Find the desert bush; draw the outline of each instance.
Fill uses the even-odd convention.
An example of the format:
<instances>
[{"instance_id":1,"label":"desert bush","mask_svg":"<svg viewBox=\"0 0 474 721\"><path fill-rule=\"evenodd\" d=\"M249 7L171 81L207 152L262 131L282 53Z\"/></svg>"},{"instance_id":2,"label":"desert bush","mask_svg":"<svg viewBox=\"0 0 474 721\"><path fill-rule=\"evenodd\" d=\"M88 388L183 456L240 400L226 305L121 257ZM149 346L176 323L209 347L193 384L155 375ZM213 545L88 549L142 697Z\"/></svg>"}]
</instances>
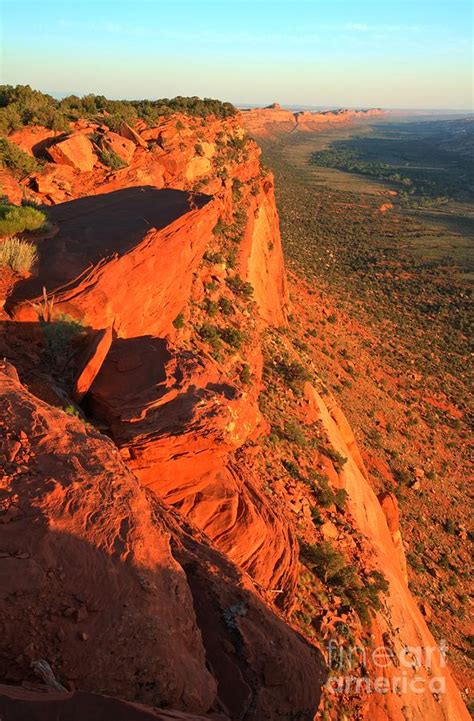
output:
<instances>
[{"instance_id":1,"label":"desert bush","mask_svg":"<svg viewBox=\"0 0 474 721\"><path fill-rule=\"evenodd\" d=\"M306 565L319 577L326 582L334 578L345 566L345 559L342 553L335 548L329 541L325 541L318 545L303 544L301 547L301 555Z\"/></svg>"},{"instance_id":2,"label":"desert bush","mask_svg":"<svg viewBox=\"0 0 474 721\"><path fill-rule=\"evenodd\" d=\"M316 446L321 453L326 456L332 461L336 471L339 473L344 465L348 460L343 456L331 446L320 443Z\"/></svg>"},{"instance_id":3,"label":"desert bush","mask_svg":"<svg viewBox=\"0 0 474 721\"><path fill-rule=\"evenodd\" d=\"M311 380L311 375L307 369L302 364L297 361L291 361L287 359L282 359L276 363L276 370L287 386L297 393L300 393L305 382Z\"/></svg>"},{"instance_id":4,"label":"desert bush","mask_svg":"<svg viewBox=\"0 0 474 721\"><path fill-rule=\"evenodd\" d=\"M295 444L300 447L307 445L307 441L302 427L297 421L293 420L288 420L284 422L283 433L283 437L288 441Z\"/></svg>"},{"instance_id":5,"label":"desert bush","mask_svg":"<svg viewBox=\"0 0 474 721\"><path fill-rule=\"evenodd\" d=\"M222 263L224 259L221 253L217 251L206 251L204 254L203 259L207 262L214 264Z\"/></svg>"},{"instance_id":6,"label":"desert bush","mask_svg":"<svg viewBox=\"0 0 474 721\"><path fill-rule=\"evenodd\" d=\"M46 218L45 214L41 211L30 206L17 206L9 204L0 204L0 237L9 236L26 231L31 231L39 229L45 224Z\"/></svg>"},{"instance_id":7,"label":"desert bush","mask_svg":"<svg viewBox=\"0 0 474 721\"><path fill-rule=\"evenodd\" d=\"M218 304L220 310L222 314L228 316L234 314L234 307L232 301L227 298L223 296L219 299Z\"/></svg>"},{"instance_id":8,"label":"desert bush","mask_svg":"<svg viewBox=\"0 0 474 721\"><path fill-rule=\"evenodd\" d=\"M219 333L219 329L215 326L208 323L203 323L198 330L198 333L202 340L206 341L211 346L214 351L218 351L221 347L221 339Z\"/></svg>"},{"instance_id":9,"label":"desert bush","mask_svg":"<svg viewBox=\"0 0 474 721\"><path fill-rule=\"evenodd\" d=\"M287 459L283 459L282 464L290 475L295 479L300 479L301 477L298 465L294 461Z\"/></svg>"},{"instance_id":10,"label":"desert bush","mask_svg":"<svg viewBox=\"0 0 474 721\"><path fill-rule=\"evenodd\" d=\"M301 556L303 561L336 595L341 597L342 602L357 613L362 623L367 624L372 614L381 608L381 595L388 591L388 583L382 573L375 570L361 575L357 568L346 564L343 554L334 547L331 542L325 541L319 545L301 544Z\"/></svg>"},{"instance_id":11,"label":"desert bush","mask_svg":"<svg viewBox=\"0 0 474 721\"><path fill-rule=\"evenodd\" d=\"M226 282L229 288L234 292L248 299L252 297L254 291L252 286L249 282L243 281L240 276L232 276L234 277L227 278Z\"/></svg>"},{"instance_id":12,"label":"desert bush","mask_svg":"<svg viewBox=\"0 0 474 721\"><path fill-rule=\"evenodd\" d=\"M173 321L173 326L177 329L181 329L184 325L184 315L181 311L176 317Z\"/></svg>"},{"instance_id":13,"label":"desert bush","mask_svg":"<svg viewBox=\"0 0 474 721\"><path fill-rule=\"evenodd\" d=\"M348 492L344 489L338 489L335 493L335 497L334 501L336 508L340 511L344 510L347 502L348 496Z\"/></svg>"},{"instance_id":14,"label":"desert bush","mask_svg":"<svg viewBox=\"0 0 474 721\"><path fill-rule=\"evenodd\" d=\"M73 344L84 331L83 325L77 320L66 314L61 314L54 320L50 322L46 322L40 319L40 323L45 337L47 350L48 354L55 365L61 365L67 362L71 354Z\"/></svg>"},{"instance_id":15,"label":"desert bush","mask_svg":"<svg viewBox=\"0 0 474 721\"><path fill-rule=\"evenodd\" d=\"M99 154L101 162L113 170L118 170L122 168L127 167L127 164L118 154L111 150L107 151L100 149Z\"/></svg>"},{"instance_id":16,"label":"desert bush","mask_svg":"<svg viewBox=\"0 0 474 721\"><path fill-rule=\"evenodd\" d=\"M0 243L0 266L8 266L13 270L19 272L29 272L38 260L38 254L35 245L26 241L21 240L16 237L11 237Z\"/></svg>"},{"instance_id":17,"label":"desert bush","mask_svg":"<svg viewBox=\"0 0 474 721\"><path fill-rule=\"evenodd\" d=\"M203 307L209 317L214 317L217 315L219 308L218 304L214 301L209 298L205 298L203 305Z\"/></svg>"},{"instance_id":18,"label":"desert bush","mask_svg":"<svg viewBox=\"0 0 474 721\"><path fill-rule=\"evenodd\" d=\"M336 504L336 495L335 493L329 484L329 479L327 476L310 469L309 472L309 476L312 483L313 492L318 502L318 504L324 508L328 508L331 506Z\"/></svg>"},{"instance_id":19,"label":"desert bush","mask_svg":"<svg viewBox=\"0 0 474 721\"><path fill-rule=\"evenodd\" d=\"M242 344L244 340L244 334L239 330L229 326L225 328L219 330L219 334L222 340L229 345L237 349L241 348Z\"/></svg>"},{"instance_id":20,"label":"desert bush","mask_svg":"<svg viewBox=\"0 0 474 721\"><path fill-rule=\"evenodd\" d=\"M245 385L249 385L251 381L252 376L251 375L250 368L248 364L244 363L240 371L239 376L241 382Z\"/></svg>"},{"instance_id":21,"label":"desert bush","mask_svg":"<svg viewBox=\"0 0 474 721\"><path fill-rule=\"evenodd\" d=\"M5 137L0 137L0 167L6 168L18 177L22 178L39 169L41 165L36 159L32 157L22 150L15 144L11 142Z\"/></svg>"}]
</instances>

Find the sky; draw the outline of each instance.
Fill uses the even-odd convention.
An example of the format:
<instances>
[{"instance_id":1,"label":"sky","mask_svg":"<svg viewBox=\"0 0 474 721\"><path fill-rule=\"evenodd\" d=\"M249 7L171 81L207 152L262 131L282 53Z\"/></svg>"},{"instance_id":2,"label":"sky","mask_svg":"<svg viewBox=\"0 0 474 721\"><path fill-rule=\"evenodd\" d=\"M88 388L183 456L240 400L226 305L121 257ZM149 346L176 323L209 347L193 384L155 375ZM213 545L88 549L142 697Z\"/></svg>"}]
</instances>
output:
<instances>
[{"instance_id":1,"label":"sky","mask_svg":"<svg viewBox=\"0 0 474 721\"><path fill-rule=\"evenodd\" d=\"M60 0L0 0L0 82L26 85L56 95L97 93L112 98L140 99L192 95L218 98L240 104L268 104L275 101L288 105L460 109L473 109L473 24L471 0L253 0Z\"/></svg>"}]
</instances>

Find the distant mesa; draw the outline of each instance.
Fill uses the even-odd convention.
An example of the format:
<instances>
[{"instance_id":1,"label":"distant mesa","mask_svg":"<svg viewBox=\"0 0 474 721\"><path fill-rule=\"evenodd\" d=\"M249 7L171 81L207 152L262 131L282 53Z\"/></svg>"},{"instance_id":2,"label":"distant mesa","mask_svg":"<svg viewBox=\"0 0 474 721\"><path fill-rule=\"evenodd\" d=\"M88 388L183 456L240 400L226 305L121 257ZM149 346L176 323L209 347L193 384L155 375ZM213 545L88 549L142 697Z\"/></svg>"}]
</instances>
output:
<instances>
[{"instance_id":1,"label":"distant mesa","mask_svg":"<svg viewBox=\"0 0 474 721\"><path fill-rule=\"evenodd\" d=\"M355 110L342 108L333 110L313 112L306 110L296 111L286 110L279 103L275 102L262 108L243 109L242 114L242 122L247 131L254 136L262 137L297 131L314 132L335 125L349 125L356 121L360 121L377 116L385 115L387 111L378 108Z\"/></svg>"}]
</instances>

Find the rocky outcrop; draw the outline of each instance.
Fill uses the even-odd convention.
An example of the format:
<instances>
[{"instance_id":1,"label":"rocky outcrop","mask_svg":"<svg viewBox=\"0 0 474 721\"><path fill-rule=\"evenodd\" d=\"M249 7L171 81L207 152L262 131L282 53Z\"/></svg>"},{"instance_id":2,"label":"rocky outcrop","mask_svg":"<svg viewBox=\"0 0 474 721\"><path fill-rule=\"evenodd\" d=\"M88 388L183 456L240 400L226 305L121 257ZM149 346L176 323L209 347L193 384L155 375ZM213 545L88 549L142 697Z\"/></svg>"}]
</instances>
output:
<instances>
[{"instance_id":1,"label":"rocky outcrop","mask_svg":"<svg viewBox=\"0 0 474 721\"><path fill-rule=\"evenodd\" d=\"M253 135L259 137L292 132L296 130L303 131L316 131L332 125L348 125L354 122L369 119L375 116L382 116L387 112L380 109L358 110L351 110L343 109L332 111L323 111L319 112L301 111L295 112L283 109L277 102L264 108L247 109L242 111L242 120L245 128Z\"/></svg>"},{"instance_id":2,"label":"rocky outcrop","mask_svg":"<svg viewBox=\"0 0 474 721\"><path fill-rule=\"evenodd\" d=\"M92 170L97 160L92 143L84 134L74 134L47 147L46 151L48 155L55 163L68 165L82 172L87 172Z\"/></svg>"},{"instance_id":3,"label":"rocky outcrop","mask_svg":"<svg viewBox=\"0 0 474 721\"><path fill-rule=\"evenodd\" d=\"M113 324L117 335L129 337L143 333L165 334L189 297L193 273L201 260L218 218L218 206L208 196L197 196L191 201L187 193L171 190L159 190L144 187L127 189L104 195L80 199L55 206L50 213L51 221L60 224L61 232L42 246L37 276L18 287L8 303L8 309L17 320L37 320L35 306L41 299L41 289L46 288L50 297L54 297L56 313L67 313L92 329L102 329Z\"/></svg>"},{"instance_id":4,"label":"rocky outcrop","mask_svg":"<svg viewBox=\"0 0 474 721\"><path fill-rule=\"evenodd\" d=\"M447 666L443 652L435 641L406 583L405 574L384 513L363 469L358 452L354 455L356 444L349 424L333 399L329 398L326 403L313 389L314 399L319 408L319 417L335 451L347 460L339 476L340 482L348 494L348 507L356 528L368 541L374 560L389 582L389 588L383 610L378 613L372 631L375 645L391 658L390 662L384 661L368 671L375 677L382 678L388 692L368 694L365 705L367 717L375 721L389 721L408 718L415 720L429 719L448 719L455 721L468 721L469 716Z\"/></svg>"},{"instance_id":5,"label":"rocky outcrop","mask_svg":"<svg viewBox=\"0 0 474 721\"><path fill-rule=\"evenodd\" d=\"M154 495L144 490L123 462L111 441L79 420L37 399L23 388L13 367L5 363L0 367L1 445L4 462L1 494L0 555L2 650L0 674L9 683L31 678L31 662L47 658L59 684L84 690L75 700L85 708L130 713L123 718L138 718L125 703L90 696L95 690L156 706L168 706L199 715L217 709L230 718L277 719L289 717L296 705L302 719L312 720L324 675L320 654L292 631L265 603L248 578L218 553L207 546L204 536L187 524L185 531L178 516L162 508ZM68 713L67 695L62 695L38 717L57 709ZM10 709L11 693L0 692L0 708ZM169 712L171 718L189 718L183 714ZM33 703L30 718L38 711ZM15 708L31 709L18 703Z\"/></svg>"},{"instance_id":6,"label":"rocky outcrop","mask_svg":"<svg viewBox=\"0 0 474 721\"><path fill-rule=\"evenodd\" d=\"M107 152L111 152L118 156L120 159L128 165L131 161L135 152L136 146L135 142L114 132L106 132L101 138L101 147Z\"/></svg>"},{"instance_id":7,"label":"rocky outcrop","mask_svg":"<svg viewBox=\"0 0 474 721\"><path fill-rule=\"evenodd\" d=\"M407 566L400 526L399 510L397 498L393 493L384 493L379 496L378 500L385 515L388 527L392 537L393 543L398 553L400 564L405 581L408 583Z\"/></svg>"},{"instance_id":8,"label":"rocky outcrop","mask_svg":"<svg viewBox=\"0 0 474 721\"><path fill-rule=\"evenodd\" d=\"M110 350L113 338L113 328L110 327L92 334L89 342L79 358L76 361L76 375L74 380L73 397L76 402L80 403L89 390L106 357Z\"/></svg>"},{"instance_id":9,"label":"rocky outcrop","mask_svg":"<svg viewBox=\"0 0 474 721\"><path fill-rule=\"evenodd\" d=\"M277 326L286 324L289 302L280 237L279 224L274 195L273 179L270 175L263 184L259 193L252 199L246 231L241 248L241 265L242 273L251 284L254 290L254 296L264 320L271 325Z\"/></svg>"},{"instance_id":10,"label":"rocky outcrop","mask_svg":"<svg viewBox=\"0 0 474 721\"><path fill-rule=\"evenodd\" d=\"M0 527L0 575L2 579L2 645L5 650L0 662L0 676L14 681L29 675L30 662L46 657L63 683L70 680L86 691L100 688L109 694L156 703L166 700L169 705L202 711L211 707L216 691L215 682L205 666L205 653L193 610L193 602L182 568L174 559L169 546L169 532L160 509L151 507L132 473L124 465L112 443L96 431L85 429L81 421L36 399L22 387L12 366L3 365L0 375L2 412L2 455L7 461L2 489L2 523Z\"/></svg>"},{"instance_id":11,"label":"rocky outcrop","mask_svg":"<svg viewBox=\"0 0 474 721\"><path fill-rule=\"evenodd\" d=\"M250 395L228 381L212 358L175 350L164 340L148 337L116 341L91 388L90 401L95 415L106 421L127 465L133 470L144 486L151 488L161 499L174 506L208 535L217 547L248 572L265 588L279 588L283 599L294 586L297 552L296 541L282 515L277 514L259 488L259 484L242 462L230 462L229 456L253 434L261 420L256 404Z\"/></svg>"},{"instance_id":12,"label":"rocky outcrop","mask_svg":"<svg viewBox=\"0 0 474 721\"><path fill-rule=\"evenodd\" d=\"M227 719L313 719L325 673L319 652L291 629L307 581L299 563L297 535L311 542L346 543L348 555L363 554L367 567L385 573L390 588L363 640L391 649L393 659L410 646L436 647L406 583L395 499L377 500L348 422L332 399L322 400L298 363L293 363L288 330L272 334L272 361L265 355L270 328L286 325L289 305L271 174L261 169L259 147L246 137L239 123L255 117L254 131L307 130L366 117L366 112L292 113L277 106L253 112L226 119L168 116L152 128L123 126L120 137L135 146L127 167L115 171L98 162L90 172L55 163L16 184L51 206L48 214L57 234L39 242L39 273L12 287L17 278L7 280L6 325L12 337L20 326L36 343L25 377L47 403L28 392L9 365L2 365L1 386L3 449L7 461L1 485L0 572L2 582L0 617L6 652L0 656L0 676L10 684L31 679L30 661L47 657L62 685L82 689L75 699L87 709L92 691L159 706L171 705L170 718L219 713ZM442 659L434 654L431 665L410 663L407 675L420 674L429 692L358 694L356 712L376 721L467 719L465 710ZM82 354L62 369L44 369L37 383L34 365L42 360L42 311L53 308L55 316L72 316L84 325ZM319 519L309 469L328 471L327 482L348 492L348 513L334 505ZM348 623L361 632L360 619L333 594L328 597L342 615L312 613L306 639ZM71 395L112 439L48 403L69 406ZM261 404L278 403L279 416L264 421L257 403L269 372L272 380ZM109 137L106 127L78 121L73 128L78 137ZM91 707L115 709L120 719L123 702L95 698ZM382 676L391 684L398 673L394 662L385 667ZM445 695L429 688L432 675L447 685ZM308 479L296 465L306 453L309 458ZM331 447L320 463L323 430ZM330 458L348 459L338 469ZM24 368L29 348L19 353Z\"/></svg>"}]
</instances>

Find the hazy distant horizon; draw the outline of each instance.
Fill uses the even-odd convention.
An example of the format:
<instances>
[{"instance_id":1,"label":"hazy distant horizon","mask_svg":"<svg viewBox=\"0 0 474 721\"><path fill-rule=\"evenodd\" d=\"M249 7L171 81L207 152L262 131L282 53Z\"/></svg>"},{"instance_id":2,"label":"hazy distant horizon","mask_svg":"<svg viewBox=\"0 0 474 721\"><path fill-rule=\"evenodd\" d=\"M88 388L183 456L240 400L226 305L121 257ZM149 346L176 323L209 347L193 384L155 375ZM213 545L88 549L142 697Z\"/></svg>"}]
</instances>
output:
<instances>
[{"instance_id":1,"label":"hazy distant horizon","mask_svg":"<svg viewBox=\"0 0 474 721\"><path fill-rule=\"evenodd\" d=\"M458 108L401 107L391 107L379 105L372 105L370 106L361 104L349 105L341 103L337 104L321 104L321 105L298 103L288 103L278 100L274 100L269 102L253 103L237 102L224 98L215 98L222 101L226 101L231 103L240 110L262 108L268 107L274 103L277 103L287 110L294 111L306 110L316 112L321 112L341 109L356 110L379 109L394 112L423 112L428 114L457 115L461 114L466 115L474 114L474 109ZM100 95L105 93L81 93L73 91L53 91L43 88L33 87L31 83L17 83L22 84L30 85L34 90L38 90L59 100L71 95L80 96L91 94ZM136 101L141 100L155 100L164 97L156 95L152 97L142 96L133 97L117 96L105 96L112 100ZM178 88L176 93L167 97L172 98L181 95ZM210 97L208 96L198 96L201 97Z\"/></svg>"}]
</instances>

